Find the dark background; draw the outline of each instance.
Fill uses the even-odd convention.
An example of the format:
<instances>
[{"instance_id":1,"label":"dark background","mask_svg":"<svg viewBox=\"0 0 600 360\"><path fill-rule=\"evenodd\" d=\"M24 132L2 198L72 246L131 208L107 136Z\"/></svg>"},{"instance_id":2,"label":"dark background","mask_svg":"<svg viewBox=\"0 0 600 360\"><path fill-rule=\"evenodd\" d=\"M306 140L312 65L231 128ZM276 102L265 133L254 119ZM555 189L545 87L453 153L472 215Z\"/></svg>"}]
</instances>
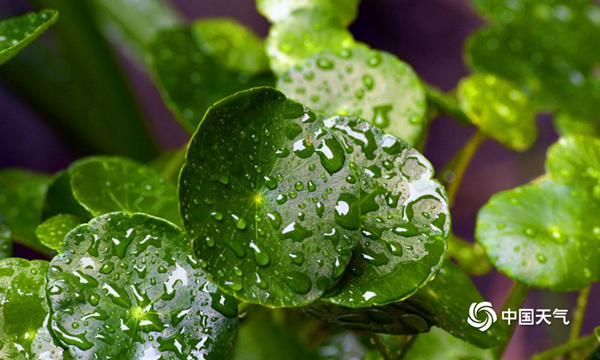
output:
<instances>
[{"instance_id":1,"label":"dark background","mask_svg":"<svg viewBox=\"0 0 600 360\"><path fill-rule=\"evenodd\" d=\"M363 0L357 20L350 28L357 40L367 43L373 48L389 51L411 65L424 81L446 91L453 89L460 78L468 74L462 58L462 47L467 35L484 23L475 13L467 0ZM538 116L539 138L533 148L522 154L515 153L490 140L486 141L476 155L466 174L452 211L454 232L472 240L477 211L493 193L523 184L543 174L546 147L557 138L549 116ZM19 167L48 172L53 172L65 168L74 160L86 154L77 150L77 140L64 138L53 131L35 111L17 97L0 81L0 168ZM123 62L136 94L162 149L174 149L182 146L187 140L186 135L163 104L157 91L145 72L123 57ZM267 35L269 23L256 11L252 0L172 0L174 4L189 21L201 17L223 16L235 18L256 31L261 37ZM453 119L442 117L433 122L425 154L439 171L473 133L473 129L460 126ZM506 354L505 359L520 359L566 340L569 328L559 324L551 326L519 326ZM498 311L512 284L505 276L494 273L474 279L484 296ZM556 294L548 291L534 290L523 307L541 309L572 308L574 294ZM0 0L0 14L12 13L21 14L31 10L26 1ZM600 317L591 303L584 328L584 334L600 323ZM595 287L589 299L598 298L600 288Z\"/></svg>"}]
</instances>

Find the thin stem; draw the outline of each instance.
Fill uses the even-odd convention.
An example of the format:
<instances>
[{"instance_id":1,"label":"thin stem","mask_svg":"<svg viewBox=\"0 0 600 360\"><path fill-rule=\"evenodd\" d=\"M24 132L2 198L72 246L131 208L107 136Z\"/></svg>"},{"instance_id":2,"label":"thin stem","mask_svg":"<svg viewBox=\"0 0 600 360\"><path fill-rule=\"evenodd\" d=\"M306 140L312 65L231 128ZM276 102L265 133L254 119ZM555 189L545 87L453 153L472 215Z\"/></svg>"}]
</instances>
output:
<instances>
[{"instance_id":1,"label":"thin stem","mask_svg":"<svg viewBox=\"0 0 600 360\"><path fill-rule=\"evenodd\" d=\"M166 179L171 179L181 168L185 159L186 147L182 147L182 148L176 151L168 162L164 169L162 170L161 175Z\"/></svg>"},{"instance_id":2,"label":"thin stem","mask_svg":"<svg viewBox=\"0 0 600 360\"><path fill-rule=\"evenodd\" d=\"M469 274L476 275L484 275L490 272L492 267L488 259L482 246L477 243L472 243L458 236L451 232L447 240L448 247L447 252L447 256L456 260L460 268Z\"/></svg>"},{"instance_id":3,"label":"thin stem","mask_svg":"<svg viewBox=\"0 0 600 360\"><path fill-rule=\"evenodd\" d=\"M577 340L580 336L581 329L588 301L590 291L590 287L587 287L579 292L577 300L576 308L569 338L569 341Z\"/></svg>"},{"instance_id":4,"label":"thin stem","mask_svg":"<svg viewBox=\"0 0 600 360\"><path fill-rule=\"evenodd\" d=\"M370 333L370 337L374 344L377 348L385 360L393 360L381 338L378 334L374 333Z\"/></svg>"},{"instance_id":5,"label":"thin stem","mask_svg":"<svg viewBox=\"0 0 600 360\"><path fill-rule=\"evenodd\" d=\"M418 334L413 334L415 335L406 335L405 340L402 345L399 352L396 357L395 360L402 360L410 349L416 340L418 336Z\"/></svg>"},{"instance_id":6,"label":"thin stem","mask_svg":"<svg viewBox=\"0 0 600 360\"><path fill-rule=\"evenodd\" d=\"M452 204L467 168L476 152L486 138L484 134L479 131L476 131L463 147L459 150L442 171L440 176L442 181L446 187L449 201Z\"/></svg>"},{"instance_id":7,"label":"thin stem","mask_svg":"<svg viewBox=\"0 0 600 360\"><path fill-rule=\"evenodd\" d=\"M584 337L573 341L569 341L562 345L547 350L541 353L535 355L530 358L530 360L548 360L553 359L561 355L567 354L572 352L576 350L582 349L593 346L596 341L596 337L593 333L589 335Z\"/></svg>"},{"instance_id":8,"label":"thin stem","mask_svg":"<svg viewBox=\"0 0 600 360\"><path fill-rule=\"evenodd\" d=\"M515 282L502 308L502 313L509 310L516 311L520 308L528 296L530 288L526 285L518 282ZM504 322L500 322L500 326L501 326L505 335L505 340L496 346L494 349L497 358L501 358L509 342L516 325L516 321L512 321L511 324L505 324Z\"/></svg>"},{"instance_id":9,"label":"thin stem","mask_svg":"<svg viewBox=\"0 0 600 360\"><path fill-rule=\"evenodd\" d=\"M455 98L449 95L445 94L439 90L431 86L427 86L426 89L427 102L436 109L438 113L446 114L456 119L460 123L464 125L471 125L472 123L466 114L462 110L459 105L459 104Z\"/></svg>"}]
</instances>

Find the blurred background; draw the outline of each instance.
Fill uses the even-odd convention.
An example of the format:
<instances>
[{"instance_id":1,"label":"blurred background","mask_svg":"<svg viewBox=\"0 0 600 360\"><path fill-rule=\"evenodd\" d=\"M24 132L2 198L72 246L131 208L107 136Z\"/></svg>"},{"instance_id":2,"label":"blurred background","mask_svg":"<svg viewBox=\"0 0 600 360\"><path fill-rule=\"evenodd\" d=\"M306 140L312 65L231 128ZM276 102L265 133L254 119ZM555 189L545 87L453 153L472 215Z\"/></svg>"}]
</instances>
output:
<instances>
[{"instance_id":1,"label":"blurred background","mask_svg":"<svg viewBox=\"0 0 600 360\"><path fill-rule=\"evenodd\" d=\"M356 39L369 44L373 48L391 52L412 66L424 81L445 91L453 89L461 77L468 74L462 55L463 43L469 34L484 23L476 14L467 0L363 0L357 19L350 28ZM17 167L46 172L53 172L66 168L73 160L91 153L77 139L62 132L39 106L32 106L5 71L0 74L0 168ZM491 140L486 141L478 152L466 174L452 210L454 233L472 241L477 210L484 205L492 194L528 182L544 173L545 149L558 138L549 116L541 115L538 119L539 137L535 145L525 153L515 153ZM160 150L177 149L184 145L188 138L163 103L158 92L143 66L139 65L127 51L115 48L115 54L131 84L134 95ZM190 20L207 17L233 17L263 37L267 35L269 24L255 9L254 0L171 0L172 4L185 19ZM441 116L432 123L425 154L439 172L469 138L475 129L462 126L452 119ZM519 326L506 354L505 359L520 359L553 345L560 344L568 338L568 327L557 324L552 326ZM512 284L505 276L495 273L480 277L474 277L474 281L484 296L498 311ZM523 307L540 309L573 308L575 294L555 294L549 291L533 290ZM0 18L23 14L34 9L27 1L0 0ZM589 333L600 321L599 311L591 305L583 330L584 334ZM43 35L41 40L54 47L52 33ZM599 298L600 290L596 285L589 299ZM21 248L16 248L22 255L32 257L37 256ZM57 107L64 106L65 102L53 104ZM27 55L28 49L18 56Z\"/></svg>"}]
</instances>

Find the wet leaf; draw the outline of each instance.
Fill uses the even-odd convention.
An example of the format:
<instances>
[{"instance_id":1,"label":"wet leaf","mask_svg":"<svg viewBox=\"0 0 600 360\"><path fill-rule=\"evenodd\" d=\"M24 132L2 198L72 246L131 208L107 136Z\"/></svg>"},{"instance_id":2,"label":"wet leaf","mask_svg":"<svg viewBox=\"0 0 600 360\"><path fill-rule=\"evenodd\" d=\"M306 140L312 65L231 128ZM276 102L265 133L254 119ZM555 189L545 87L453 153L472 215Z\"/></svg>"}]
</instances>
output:
<instances>
[{"instance_id":1,"label":"wet leaf","mask_svg":"<svg viewBox=\"0 0 600 360\"><path fill-rule=\"evenodd\" d=\"M537 131L534 112L531 107L527 96L512 83L496 76L488 74L475 74L461 80L457 89L457 95L461 108L469 118L484 134L493 138L509 148L518 151L525 151L533 144L537 136Z\"/></svg>"},{"instance_id":2,"label":"wet leaf","mask_svg":"<svg viewBox=\"0 0 600 360\"><path fill-rule=\"evenodd\" d=\"M557 131L561 136L572 135L577 134L600 137L600 118L580 118L574 117L566 113L559 113L554 115L554 124Z\"/></svg>"},{"instance_id":3,"label":"wet leaf","mask_svg":"<svg viewBox=\"0 0 600 360\"><path fill-rule=\"evenodd\" d=\"M266 41L266 46L271 68L275 74L281 75L296 65L301 64L314 55L326 50L339 50L350 47L355 43L352 35L337 19L336 15L317 9L309 9L303 8L297 10L287 17L272 26Z\"/></svg>"},{"instance_id":4,"label":"wet leaf","mask_svg":"<svg viewBox=\"0 0 600 360\"><path fill-rule=\"evenodd\" d=\"M238 93L216 104L209 110L189 145L185 164L180 175L179 195L185 227L192 239L194 249L212 280L228 292L245 301L273 306L301 306L316 300L340 278L356 244L358 188L355 181L346 181L352 172L344 166L346 160L342 145L313 113L300 104L286 99L282 93L270 88L258 88Z\"/></svg>"},{"instance_id":5,"label":"wet leaf","mask_svg":"<svg viewBox=\"0 0 600 360\"><path fill-rule=\"evenodd\" d=\"M72 230L83 222L83 220L76 216L68 214L60 214L62 215L57 215L48 219L38 226L35 232L37 237L44 246L54 250L60 250L62 244L67 233Z\"/></svg>"},{"instance_id":6,"label":"wet leaf","mask_svg":"<svg viewBox=\"0 0 600 360\"><path fill-rule=\"evenodd\" d=\"M552 145L548 150L546 165L547 172L551 175L553 179L559 183L581 186L592 194L596 199L600 199L600 139L593 137L581 135L576 135L559 138L559 141Z\"/></svg>"},{"instance_id":7,"label":"wet leaf","mask_svg":"<svg viewBox=\"0 0 600 360\"><path fill-rule=\"evenodd\" d=\"M91 359L102 353L102 359L185 358L225 359L231 350L237 326L237 307L234 299L223 293L208 281L192 255L187 237L180 229L168 222L143 214L110 213L93 219L90 223L79 226L66 237L64 251L52 260L48 277L47 291L52 311L51 327L58 340L77 359Z\"/></svg>"},{"instance_id":8,"label":"wet leaf","mask_svg":"<svg viewBox=\"0 0 600 360\"><path fill-rule=\"evenodd\" d=\"M58 19L58 12L53 10L43 10L37 13L31 13L18 17L0 21L0 65L11 59L13 57L29 44L35 40L49 28Z\"/></svg>"},{"instance_id":9,"label":"wet leaf","mask_svg":"<svg viewBox=\"0 0 600 360\"><path fill-rule=\"evenodd\" d=\"M64 349L58 345L50 333L48 329L49 315L47 315L44 321L43 326L39 329L34 338L31 347L32 351L35 355L34 360L71 360L72 358L66 349Z\"/></svg>"},{"instance_id":10,"label":"wet leaf","mask_svg":"<svg viewBox=\"0 0 600 360\"><path fill-rule=\"evenodd\" d=\"M495 359L493 351L489 349L485 350L477 347L455 337L440 329L433 328L429 333L419 335L408 351L403 359L409 360L432 359L462 360L466 359L473 360L491 360Z\"/></svg>"},{"instance_id":11,"label":"wet leaf","mask_svg":"<svg viewBox=\"0 0 600 360\"><path fill-rule=\"evenodd\" d=\"M330 338L317 345L317 346L311 359L318 360L362 360L365 356L370 348L367 337L354 333L346 332Z\"/></svg>"},{"instance_id":12,"label":"wet leaf","mask_svg":"<svg viewBox=\"0 0 600 360\"><path fill-rule=\"evenodd\" d=\"M239 91L253 87L273 84L274 80L270 73L255 74L227 69L224 64L232 63L231 57L236 58L243 49L230 49L226 51L211 52L210 42L208 43L190 28L176 28L160 32L150 46L148 50L148 60L154 72L156 81L162 94L163 98L180 123L189 133L193 133L198 125L209 106L227 96ZM236 40L223 32L214 34L229 40L230 44L237 45ZM225 58L216 57L225 55ZM256 58L251 63L257 62Z\"/></svg>"},{"instance_id":13,"label":"wet leaf","mask_svg":"<svg viewBox=\"0 0 600 360\"><path fill-rule=\"evenodd\" d=\"M48 313L48 307L45 296L45 276L48 269L48 262L39 260L30 261L18 258L0 259L0 327L3 331L0 331L0 357L4 359L12 358L23 359L31 359L35 353L36 348L31 346L35 336L43 327L45 319Z\"/></svg>"},{"instance_id":14,"label":"wet leaf","mask_svg":"<svg viewBox=\"0 0 600 360\"><path fill-rule=\"evenodd\" d=\"M169 151L165 152L150 162L148 166L164 177L167 181L175 186L177 186L178 179L180 171L185 159L185 155L186 147L182 147L181 149Z\"/></svg>"},{"instance_id":15,"label":"wet leaf","mask_svg":"<svg viewBox=\"0 0 600 360\"><path fill-rule=\"evenodd\" d=\"M416 144L421 137L424 128L425 102L425 92L419 78L410 66L389 53L370 49L365 46L356 46L338 51L327 51L316 54L305 63L294 67L279 79L277 87L288 96L306 104L316 111L332 115L357 116L376 125L387 133L397 136L412 145Z\"/></svg>"},{"instance_id":16,"label":"wet leaf","mask_svg":"<svg viewBox=\"0 0 600 360\"><path fill-rule=\"evenodd\" d=\"M450 226L450 215L445 191L440 183L433 179L433 167L425 157L394 136L385 134L373 125L357 119L338 117L326 121L326 126L330 127L341 140L353 174L347 181L360 183L359 207L361 224L354 224L360 233L359 245L354 251L353 257L342 279L324 300L348 307L363 307L386 304L407 298L428 282L442 265L446 247L445 239L448 235Z\"/></svg>"},{"instance_id":17,"label":"wet leaf","mask_svg":"<svg viewBox=\"0 0 600 360\"><path fill-rule=\"evenodd\" d=\"M595 1L576 1L558 2L551 0L531 0L515 2L509 2L498 0L474 0L476 7L493 21L494 25L475 32L467 42L466 50L467 61L474 70L492 73L512 81L522 87L525 92L531 94L532 100L540 110L549 110L555 112L565 112L577 117L597 119L600 112L600 80L593 70L600 64L600 52L595 50L600 47L600 8Z\"/></svg>"},{"instance_id":18,"label":"wet leaf","mask_svg":"<svg viewBox=\"0 0 600 360\"><path fill-rule=\"evenodd\" d=\"M11 239L11 231L10 226L7 221L5 217L0 213L0 260L11 256L13 248L13 245Z\"/></svg>"},{"instance_id":19,"label":"wet leaf","mask_svg":"<svg viewBox=\"0 0 600 360\"><path fill-rule=\"evenodd\" d=\"M591 283L600 279L600 264L597 260L600 255L600 223L596 216L600 210L600 205L597 200L588 196L584 190L579 187L558 184L552 181L547 181L534 185L527 185L496 194L488 202L478 213L476 232L476 239L485 249L495 267L513 279L534 287L545 288L556 291L574 291L583 289Z\"/></svg>"},{"instance_id":20,"label":"wet leaf","mask_svg":"<svg viewBox=\"0 0 600 360\"><path fill-rule=\"evenodd\" d=\"M284 20L293 14L293 12L299 9L319 9L326 13L332 14L338 18L342 25L347 26L354 21L357 15L360 0L257 0L256 2L258 11L269 20L274 23Z\"/></svg>"},{"instance_id":21,"label":"wet leaf","mask_svg":"<svg viewBox=\"0 0 600 360\"><path fill-rule=\"evenodd\" d=\"M49 254L49 249L41 245L35 234L35 230L41 221L41 215L42 207L47 189L48 175L13 169L0 170L0 213L4 215L11 229L13 240L42 253Z\"/></svg>"},{"instance_id":22,"label":"wet leaf","mask_svg":"<svg viewBox=\"0 0 600 360\"><path fill-rule=\"evenodd\" d=\"M87 220L91 219L91 214L84 208L80 205L78 201L74 198L71 186L71 178L68 171L60 171L54 175L49 184L44 203L42 213L42 219L45 220L56 215L63 214L71 214Z\"/></svg>"},{"instance_id":23,"label":"wet leaf","mask_svg":"<svg viewBox=\"0 0 600 360\"><path fill-rule=\"evenodd\" d=\"M76 162L70 167L71 179L73 194L77 201L92 214L96 216L115 211L124 211L130 213L141 212L160 217L176 224L181 224L178 210L176 188L151 169L141 164L129 159L117 157L92 157Z\"/></svg>"}]
</instances>

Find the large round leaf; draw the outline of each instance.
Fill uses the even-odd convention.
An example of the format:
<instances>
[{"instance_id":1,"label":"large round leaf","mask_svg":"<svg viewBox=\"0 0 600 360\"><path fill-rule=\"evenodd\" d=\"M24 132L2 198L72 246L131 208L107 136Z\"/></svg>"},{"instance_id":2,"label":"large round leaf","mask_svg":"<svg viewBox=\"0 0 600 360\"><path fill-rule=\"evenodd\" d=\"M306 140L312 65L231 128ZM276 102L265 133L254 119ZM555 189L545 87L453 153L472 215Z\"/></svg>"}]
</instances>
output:
<instances>
[{"instance_id":1,"label":"large round leaf","mask_svg":"<svg viewBox=\"0 0 600 360\"><path fill-rule=\"evenodd\" d=\"M457 90L457 95L461 108L473 123L486 135L494 138L508 148L519 151L524 151L532 145L538 135L535 120L535 114L531 107L527 96L512 83L491 74L476 74L460 80Z\"/></svg>"},{"instance_id":2,"label":"large round leaf","mask_svg":"<svg viewBox=\"0 0 600 360\"><path fill-rule=\"evenodd\" d=\"M351 46L355 43L352 34L340 23L335 15L318 9L303 9L297 10L281 21L272 26L265 44L271 68L275 74L280 75L292 68L292 66L302 63L314 55L328 49L335 50L340 50Z\"/></svg>"},{"instance_id":3,"label":"large round leaf","mask_svg":"<svg viewBox=\"0 0 600 360\"><path fill-rule=\"evenodd\" d=\"M600 218L597 216L600 210L600 203L579 187L557 184L551 180L534 185L528 185L494 195L486 205L479 211L476 229L476 239L485 249L491 261L497 269L512 278L531 286L560 291L573 291L585 288L591 283L600 279Z\"/></svg>"},{"instance_id":4,"label":"large round leaf","mask_svg":"<svg viewBox=\"0 0 600 360\"><path fill-rule=\"evenodd\" d=\"M185 228L192 238L194 249L212 280L239 299L274 306L300 306L316 300L340 278L350 258L358 236L358 188L350 170L345 167L346 158L341 144L314 114L300 104L285 98L283 94L271 88L258 88L239 93L216 104L207 113L189 146L186 161L180 176L179 195Z\"/></svg>"},{"instance_id":5,"label":"large round leaf","mask_svg":"<svg viewBox=\"0 0 600 360\"><path fill-rule=\"evenodd\" d=\"M36 39L48 29L58 18L58 12L54 10L44 10L37 13L32 13L6 20L0 21L0 65L11 59L25 47Z\"/></svg>"},{"instance_id":6,"label":"large round leaf","mask_svg":"<svg viewBox=\"0 0 600 360\"><path fill-rule=\"evenodd\" d=\"M279 79L278 86L288 96L306 104L315 110L331 115L346 115L359 117L371 122L385 131L402 139L412 145L416 144L420 138L424 127L425 101L425 91L418 77L411 67L393 55L382 51L372 50L364 46L354 47L338 51L327 51L319 53L302 65L293 68Z\"/></svg>"},{"instance_id":7,"label":"large round leaf","mask_svg":"<svg viewBox=\"0 0 600 360\"><path fill-rule=\"evenodd\" d=\"M52 260L48 277L47 292L52 310L51 325L53 333L75 358L84 359L101 358L105 359L176 358L224 359L231 349L236 330L237 310L235 300L223 293L207 280L191 252L187 236L178 228L166 221L143 214L110 213L94 219L88 224L81 225L68 234L61 252Z\"/></svg>"},{"instance_id":8,"label":"large round leaf","mask_svg":"<svg viewBox=\"0 0 600 360\"><path fill-rule=\"evenodd\" d=\"M154 171L146 166L129 159L117 157L93 157L76 162L70 167L72 191L78 202L92 214L96 216L110 212L121 211L130 213L141 212L160 217L177 224L181 223L177 203L177 195L175 187Z\"/></svg>"},{"instance_id":9,"label":"large round leaf","mask_svg":"<svg viewBox=\"0 0 600 360\"><path fill-rule=\"evenodd\" d=\"M362 307L385 304L401 300L411 295L431 279L442 264L446 248L445 238L449 235L450 215L445 191L439 182L433 179L433 167L422 155L392 135L384 134L376 127L366 122L351 118L337 117L327 121L325 125L331 128L344 146L353 173L352 180L360 184L360 223L355 225L360 232L360 240L348 268L333 293L328 294L326 301L349 307Z\"/></svg>"},{"instance_id":10,"label":"large round leaf","mask_svg":"<svg viewBox=\"0 0 600 360\"><path fill-rule=\"evenodd\" d=\"M311 9L318 8L325 12L332 14L338 18L342 25L346 26L353 22L357 15L360 0L256 0L257 10L268 19L275 23L286 19L292 13L296 10L304 8Z\"/></svg>"},{"instance_id":11,"label":"large round leaf","mask_svg":"<svg viewBox=\"0 0 600 360\"><path fill-rule=\"evenodd\" d=\"M546 170L558 183L578 185L593 193L596 198L600 200L600 139L581 135L575 135L561 138L549 148L546 163Z\"/></svg>"}]
</instances>

